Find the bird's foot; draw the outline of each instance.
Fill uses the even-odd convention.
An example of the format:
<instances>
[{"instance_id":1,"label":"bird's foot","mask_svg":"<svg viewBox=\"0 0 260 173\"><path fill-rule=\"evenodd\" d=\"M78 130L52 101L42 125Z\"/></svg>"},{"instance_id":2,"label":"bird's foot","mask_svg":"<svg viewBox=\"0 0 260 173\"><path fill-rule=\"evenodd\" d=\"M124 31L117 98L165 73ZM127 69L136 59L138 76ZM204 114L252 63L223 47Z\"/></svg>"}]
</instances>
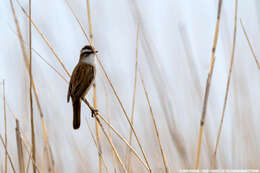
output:
<instances>
[{"instance_id":1,"label":"bird's foot","mask_svg":"<svg viewBox=\"0 0 260 173\"><path fill-rule=\"evenodd\" d=\"M95 117L98 112L98 109L93 109L95 108L91 109L91 112L92 114L91 115L93 119L94 115Z\"/></svg>"}]
</instances>

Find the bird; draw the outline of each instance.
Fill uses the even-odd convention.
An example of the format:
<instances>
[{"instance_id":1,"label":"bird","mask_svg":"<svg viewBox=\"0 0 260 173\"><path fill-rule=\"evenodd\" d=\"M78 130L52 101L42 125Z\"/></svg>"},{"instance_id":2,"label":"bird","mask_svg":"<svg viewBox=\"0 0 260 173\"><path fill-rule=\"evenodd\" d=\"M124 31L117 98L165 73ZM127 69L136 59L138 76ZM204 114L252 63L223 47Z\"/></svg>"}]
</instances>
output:
<instances>
[{"instance_id":1,"label":"bird","mask_svg":"<svg viewBox=\"0 0 260 173\"><path fill-rule=\"evenodd\" d=\"M81 98L85 96L88 92L93 84L95 80L96 70L95 59L95 55L98 51L94 50L93 46L87 45L81 49L80 53L80 57L78 63L75 67L72 73L68 89L67 98L67 102L69 102L71 97L72 101L73 113L73 128L75 129L79 129L81 121ZM90 108L92 112L92 117L96 110L95 109L90 107Z\"/></svg>"}]
</instances>

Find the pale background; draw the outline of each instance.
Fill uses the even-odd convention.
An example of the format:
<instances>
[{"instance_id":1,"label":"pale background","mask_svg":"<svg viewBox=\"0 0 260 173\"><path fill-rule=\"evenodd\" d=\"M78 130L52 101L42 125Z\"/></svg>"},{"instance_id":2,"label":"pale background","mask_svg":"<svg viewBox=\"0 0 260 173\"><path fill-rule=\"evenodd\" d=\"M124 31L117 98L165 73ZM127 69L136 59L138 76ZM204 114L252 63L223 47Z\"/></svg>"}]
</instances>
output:
<instances>
[{"instance_id":1,"label":"pale background","mask_svg":"<svg viewBox=\"0 0 260 173\"><path fill-rule=\"evenodd\" d=\"M140 33L139 65L143 73L158 125L169 166L172 171L181 168L193 168L195 158L203 96L208 72L216 20L217 6L217 0L174 0L140 0L136 1L143 23ZM236 50L230 90L219 151L219 168L259 168L260 150L259 121L260 75L238 20ZM102 61L129 115L131 110L134 74L137 20L132 1L122 1L116 0L102 1L91 1L94 41ZM33 52L33 73L44 113L51 145L59 172L75 172L76 160L78 156L73 147L77 146L81 152L90 172L97 172L97 151L88 131L84 120L79 131L72 131L72 113L71 104L66 104L67 84ZM29 114L29 80L26 72L13 18L9 1L1 0L0 8L0 80L5 79L7 101L15 115L19 118L22 128L30 137ZM36 1L32 0L32 18L49 41L71 73L78 60L80 50L87 42L81 30L66 4L63 0L55 0ZM213 75L207 115L205 133L209 142L209 152L213 151L221 115L232 45L235 0L225 0L223 6L220 27L219 41L217 46L215 67ZM155 162L160 155L147 105L141 84L138 78L136 107L134 124L151 161ZM129 126L99 66L98 66L97 87L99 108L101 112L106 112L105 101L104 83L109 94L109 100L112 120L112 124L128 139ZM239 0L238 18L243 20L256 54L260 55L259 11L260 0ZM38 33L34 28L32 34L33 47L60 72L67 77L62 68ZM188 165L183 165L175 144L171 138L166 121L172 126L176 126L184 141L184 146L187 150ZM8 147L17 167L15 135L14 131L15 122L8 109ZM86 30L87 28L87 13L85 1L73 0L69 1ZM36 127L39 156L43 149L42 130L39 117L39 113L35 104ZM15 2L16 11L24 36L28 41L28 20ZM154 59L148 56L144 51L144 37L148 39ZM201 156L201 167L208 168L209 161L205 150ZM153 77L155 72L153 63L156 63L163 78L156 82ZM94 121L84 104L82 113L88 119L94 130ZM169 120L165 119L165 113L159 99L161 93L165 102ZM3 136L3 103L1 98L0 132ZM121 147L120 151L125 152L125 146L115 135L116 147ZM103 155L111 153L109 145L104 141ZM188 55L183 41L190 41ZM152 164L155 170L162 168L162 163ZM0 164L3 164L3 149L1 145ZM28 10L28 3L23 0L22 5ZM111 157L108 156L108 165L112 167ZM91 100L92 91L87 97ZM141 165L139 170L144 171Z\"/></svg>"}]
</instances>

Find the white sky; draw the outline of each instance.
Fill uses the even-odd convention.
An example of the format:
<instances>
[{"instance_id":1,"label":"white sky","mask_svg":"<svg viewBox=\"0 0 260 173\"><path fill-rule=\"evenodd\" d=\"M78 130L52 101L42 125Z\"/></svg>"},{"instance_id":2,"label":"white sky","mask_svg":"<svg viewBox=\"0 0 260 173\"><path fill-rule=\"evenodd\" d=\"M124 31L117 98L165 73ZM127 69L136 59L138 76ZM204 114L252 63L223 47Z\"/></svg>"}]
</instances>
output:
<instances>
[{"instance_id":1,"label":"white sky","mask_svg":"<svg viewBox=\"0 0 260 173\"><path fill-rule=\"evenodd\" d=\"M169 98L172 103L177 122L184 122L182 128L190 127L191 122L196 121L190 130L186 129L190 135L194 134L194 128L198 127L201 108L201 103L193 103L194 84L188 71L188 61L183 46L180 28L184 28L192 47L193 59L199 74L200 86L204 90L209 65L215 26L217 7L217 0L202 0L198 1L190 0L160 0L137 0L138 6L154 52L158 55L156 61L164 72L169 91ZM129 112L131 103L132 89L135 55L135 46L136 24L132 16L128 1L108 0L110 1L91 1L95 45L100 54L103 63ZM77 23L63 0L46 0L44 1L32 1L32 18L61 57L70 72L77 63L80 49L87 43ZM14 33L15 27L12 16L9 0L0 0L0 80L5 79L7 99L16 115L28 116L28 94L23 92L28 89L27 77L24 66L20 46L17 37ZM252 104L252 120L257 120L260 110L258 105L260 96L259 90L260 86L259 73L238 21L236 55L234 66L234 79L231 83L231 102L228 102L227 115L232 115L236 112L230 108L238 98L238 105L244 105L246 111L248 106ZM45 111L48 126L53 130L53 126L57 123L71 135L71 105L66 103L67 86L55 73L33 53L34 74L38 88L40 98L44 100L42 104ZM211 128L215 127L219 120L216 116L220 117L231 51L233 32L234 0L224 0L220 30L220 36L216 56L216 61L211 90L208 120ZM238 18L243 20L257 55L260 55L260 50L256 45L260 45L259 32L259 15L256 7L260 5L259 0L239 0ZM40 54L65 75L64 71L37 32L33 28L33 46ZM158 104L156 88L152 86L152 80L142 48L140 54L140 64L144 72L147 83L154 105ZM87 18L85 1L73 0L69 1L85 28L87 25ZM19 21L22 26L23 34L28 30L27 21L18 6L14 3ZM224 135L227 141L232 134L232 128L228 128ZM231 123L232 117L227 116L226 121L228 127L232 127ZM142 100L138 101L139 111L144 109ZM97 81L101 83L104 78L100 72ZM76 138L79 142L83 134L79 132ZM234 98L236 86L239 94ZM10 119L10 124L14 125L14 121ZM4 127L0 124L0 133ZM156 112L161 112L159 105ZM22 1L23 6L29 5ZM104 92L99 96L103 99ZM59 114L58 119L54 114ZM57 134L63 131L59 129ZM243 110L239 111L243 115ZM25 130L29 128L24 126ZM0 122L3 122L1 117Z\"/></svg>"}]
</instances>

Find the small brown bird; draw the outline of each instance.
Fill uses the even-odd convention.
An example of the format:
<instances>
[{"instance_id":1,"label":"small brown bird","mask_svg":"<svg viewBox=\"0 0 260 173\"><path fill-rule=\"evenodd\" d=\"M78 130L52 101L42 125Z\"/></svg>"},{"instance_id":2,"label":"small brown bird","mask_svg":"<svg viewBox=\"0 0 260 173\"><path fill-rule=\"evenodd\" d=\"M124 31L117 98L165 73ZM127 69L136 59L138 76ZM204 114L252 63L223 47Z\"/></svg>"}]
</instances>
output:
<instances>
[{"instance_id":1,"label":"small brown bird","mask_svg":"<svg viewBox=\"0 0 260 173\"><path fill-rule=\"evenodd\" d=\"M98 53L91 46L87 45L81 49L79 62L78 63L74 69L72 73L68 90L67 98L67 102L69 102L71 96L72 100L73 112L73 128L77 130L80 126L80 122L81 116L80 117L81 111L81 98L85 96L91 87L94 81L96 72L95 61L95 53ZM93 115L93 111L96 111L91 109L92 113L92 117Z\"/></svg>"}]
</instances>

